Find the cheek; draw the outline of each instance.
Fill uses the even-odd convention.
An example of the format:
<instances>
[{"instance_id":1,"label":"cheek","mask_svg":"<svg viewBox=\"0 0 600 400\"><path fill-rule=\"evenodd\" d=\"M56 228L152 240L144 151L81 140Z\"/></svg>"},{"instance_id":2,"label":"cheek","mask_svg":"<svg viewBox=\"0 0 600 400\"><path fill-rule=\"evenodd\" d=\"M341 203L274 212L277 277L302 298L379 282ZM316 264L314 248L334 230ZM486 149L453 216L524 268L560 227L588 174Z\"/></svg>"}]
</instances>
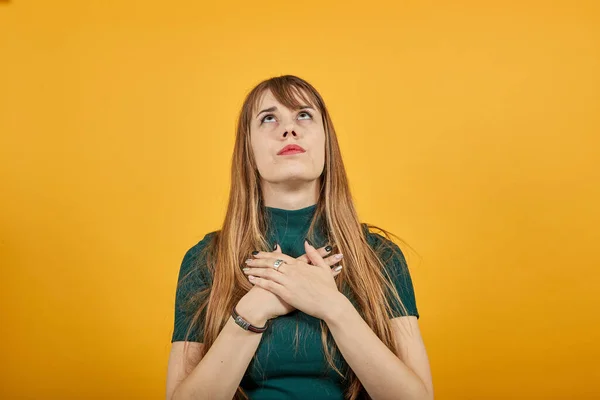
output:
<instances>
[{"instance_id":1,"label":"cheek","mask_svg":"<svg viewBox=\"0 0 600 400\"><path fill-rule=\"evenodd\" d=\"M324 153L325 151L325 135L324 131L321 130L316 136L315 134L315 144L314 148L319 150L320 152Z\"/></svg>"},{"instance_id":2,"label":"cheek","mask_svg":"<svg viewBox=\"0 0 600 400\"><path fill-rule=\"evenodd\" d=\"M324 163L326 150L325 147L325 135L323 131L322 135L319 140L318 149L320 149L319 152L319 157L322 163L323 161Z\"/></svg>"},{"instance_id":3,"label":"cheek","mask_svg":"<svg viewBox=\"0 0 600 400\"><path fill-rule=\"evenodd\" d=\"M267 149L260 145L256 145L253 149L254 154L257 164L262 162L266 157L268 153Z\"/></svg>"},{"instance_id":4,"label":"cheek","mask_svg":"<svg viewBox=\"0 0 600 400\"><path fill-rule=\"evenodd\" d=\"M273 162L272 158L272 150L267 145L266 141L262 140L257 140L253 143L251 143L254 157L255 164L260 167L269 164Z\"/></svg>"}]
</instances>

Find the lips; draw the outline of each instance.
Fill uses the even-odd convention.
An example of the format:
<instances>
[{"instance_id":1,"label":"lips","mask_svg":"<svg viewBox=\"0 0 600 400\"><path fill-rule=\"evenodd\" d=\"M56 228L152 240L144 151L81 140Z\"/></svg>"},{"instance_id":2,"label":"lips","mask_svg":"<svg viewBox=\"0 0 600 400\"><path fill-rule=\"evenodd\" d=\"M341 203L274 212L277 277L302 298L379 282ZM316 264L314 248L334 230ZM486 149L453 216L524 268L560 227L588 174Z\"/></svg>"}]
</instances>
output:
<instances>
[{"instance_id":1,"label":"lips","mask_svg":"<svg viewBox=\"0 0 600 400\"><path fill-rule=\"evenodd\" d=\"M277 154L280 155L292 154L305 152L305 150L301 147L297 145L293 144L292 145L288 145L281 149Z\"/></svg>"}]
</instances>

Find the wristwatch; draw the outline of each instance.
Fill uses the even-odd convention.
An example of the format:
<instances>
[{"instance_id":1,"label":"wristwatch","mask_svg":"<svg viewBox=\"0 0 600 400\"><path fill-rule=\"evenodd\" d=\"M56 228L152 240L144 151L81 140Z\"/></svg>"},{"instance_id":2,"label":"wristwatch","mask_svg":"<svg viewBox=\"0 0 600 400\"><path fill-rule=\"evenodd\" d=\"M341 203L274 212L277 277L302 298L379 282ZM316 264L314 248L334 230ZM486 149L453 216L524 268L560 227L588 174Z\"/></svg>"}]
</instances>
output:
<instances>
[{"instance_id":1,"label":"wristwatch","mask_svg":"<svg viewBox=\"0 0 600 400\"><path fill-rule=\"evenodd\" d=\"M264 327L258 327L253 325L238 314L235 309L235 305L234 305L231 310L231 314L236 324L248 331L251 331L256 333L260 333L265 332L269 325L269 323L268 319Z\"/></svg>"}]
</instances>

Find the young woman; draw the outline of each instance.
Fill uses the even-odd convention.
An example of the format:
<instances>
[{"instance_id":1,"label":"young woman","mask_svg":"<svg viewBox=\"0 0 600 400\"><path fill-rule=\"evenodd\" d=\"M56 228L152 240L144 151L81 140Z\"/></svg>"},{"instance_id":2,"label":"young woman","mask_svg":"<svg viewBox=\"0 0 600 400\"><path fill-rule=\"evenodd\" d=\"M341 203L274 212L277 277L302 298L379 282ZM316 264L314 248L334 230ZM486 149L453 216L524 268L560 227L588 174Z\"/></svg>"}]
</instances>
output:
<instances>
[{"instance_id":1,"label":"young woman","mask_svg":"<svg viewBox=\"0 0 600 400\"><path fill-rule=\"evenodd\" d=\"M386 230L359 221L353 202L334 127L322 98L312 85L298 77L287 75L264 80L247 95L239 117L232 165L230 198L224 222L220 230L208 233L185 254L180 268L176 297L174 330L166 384L167 399L385 399L433 399L433 391L429 363L418 325L418 315L412 282L404 256ZM371 232L374 227L386 235Z\"/></svg>"}]
</instances>

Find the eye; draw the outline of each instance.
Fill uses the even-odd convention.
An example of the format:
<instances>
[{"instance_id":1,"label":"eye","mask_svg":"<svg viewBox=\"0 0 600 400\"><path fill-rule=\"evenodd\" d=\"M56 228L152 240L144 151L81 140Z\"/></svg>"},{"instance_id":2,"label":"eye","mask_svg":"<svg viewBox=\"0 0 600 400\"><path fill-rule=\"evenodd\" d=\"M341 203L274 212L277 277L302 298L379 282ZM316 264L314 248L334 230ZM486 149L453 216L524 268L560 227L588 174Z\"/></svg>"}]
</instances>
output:
<instances>
[{"instance_id":1,"label":"eye","mask_svg":"<svg viewBox=\"0 0 600 400\"><path fill-rule=\"evenodd\" d=\"M299 117L303 115L305 115L309 118L308 119L312 119L312 115L308 112L304 111L300 113L299 112ZM302 119L306 119L308 118L300 118Z\"/></svg>"},{"instance_id":2,"label":"eye","mask_svg":"<svg viewBox=\"0 0 600 400\"><path fill-rule=\"evenodd\" d=\"M271 122L269 121L264 121L267 119L265 118L273 117L274 119L274 115L272 114L268 114L264 116L261 120L261 124L265 122Z\"/></svg>"},{"instance_id":3,"label":"eye","mask_svg":"<svg viewBox=\"0 0 600 400\"><path fill-rule=\"evenodd\" d=\"M299 119L312 119L312 115L308 112L307 111L303 111L298 114ZM272 114L267 114L260 120L262 124L266 122L274 122L272 121L267 120L267 118L274 118L276 117Z\"/></svg>"}]
</instances>

